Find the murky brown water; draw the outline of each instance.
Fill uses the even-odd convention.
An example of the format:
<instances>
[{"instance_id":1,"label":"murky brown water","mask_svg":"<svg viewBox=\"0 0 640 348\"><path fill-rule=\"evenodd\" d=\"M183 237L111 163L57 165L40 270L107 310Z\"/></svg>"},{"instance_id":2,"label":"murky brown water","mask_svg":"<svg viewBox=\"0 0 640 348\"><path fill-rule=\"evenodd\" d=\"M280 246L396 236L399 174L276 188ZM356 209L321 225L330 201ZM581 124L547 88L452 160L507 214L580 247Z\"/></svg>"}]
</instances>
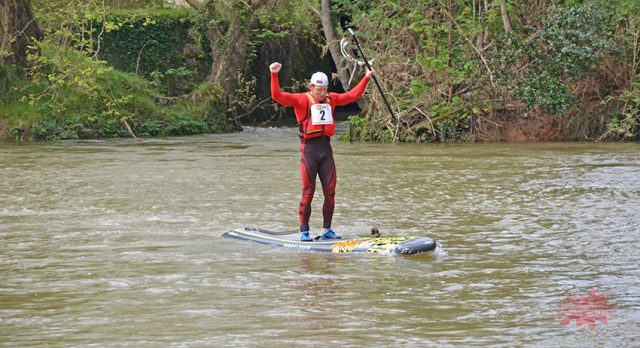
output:
<instances>
[{"instance_id":1,"label":"murky brown water","mask_svg":"<svg viewBox=\"0 0 640 348\"><path fill-rule=\"evenodd\" d=\"M375 225L388 234L427 235L439 240L448 254L437 257L404 257L322 254L274 248L219 238L225 230L240 226L260 226L277 229L296 228L299 193L298 148L294 129L257 129L238 134L147 140L138 143L128 140L86 141L22 145L0 144L0 344L4 346L329 346L578 346L637 347L640 343L640 155L639 144L391 145L333 143L339 177L334 225L338 233L355 234ZM558 308L567 295L587 295L592 288L605 295L617 310L607 323L597 322L595 330L560 323ZM315 199L312 227L321 228L321 195Z\"/></svg>"}]
</instances>

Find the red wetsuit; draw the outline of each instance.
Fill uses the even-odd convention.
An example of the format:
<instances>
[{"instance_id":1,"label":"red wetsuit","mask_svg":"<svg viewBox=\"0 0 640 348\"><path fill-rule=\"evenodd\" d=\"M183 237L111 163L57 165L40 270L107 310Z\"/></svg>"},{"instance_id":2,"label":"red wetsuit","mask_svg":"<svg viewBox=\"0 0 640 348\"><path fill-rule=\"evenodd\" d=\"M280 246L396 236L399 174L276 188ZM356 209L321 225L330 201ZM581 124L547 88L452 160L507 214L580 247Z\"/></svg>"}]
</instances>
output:
<instances>
[{"instance_id":1,"label":"red wetsuit","mask_svg":"<svg viewBox=\"0 0 640 348\"><path fill-rule=\"evenodd\" d=\"M301 153L300 168L302 183L302 197L299 207L300 227L301 231L309 231L309 220L311 212L311 204L315 190L316 177L319 175L324 195L323 212L323 228L330 228L335 204L335 189L337 180L334 160L330 143L330 136L334 134L332 126L330 134L317 133L310 137L305 135L304 128L310 116L310 102L308 93L289 93L281 91L277 73L271 73L271 91L272 99L286 107L293 106L297 121L300 127L300 149ZM354 102L362 96L371 78L365 76L360 83L348 92L342 94L330 92L324 101L314 101L318 103L330 103L332 114L335 114L335 107L345 105Z\"/></svg>"}]
</instances>

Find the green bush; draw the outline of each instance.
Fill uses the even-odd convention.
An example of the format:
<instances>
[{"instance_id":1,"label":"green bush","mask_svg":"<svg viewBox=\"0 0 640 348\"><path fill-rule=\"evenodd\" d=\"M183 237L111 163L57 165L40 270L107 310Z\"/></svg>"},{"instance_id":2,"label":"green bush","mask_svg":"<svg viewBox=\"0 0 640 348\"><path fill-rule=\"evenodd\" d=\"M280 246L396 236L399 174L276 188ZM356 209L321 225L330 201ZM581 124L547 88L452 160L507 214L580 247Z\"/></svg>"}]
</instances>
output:
<instances>
[{"instance_id":1,"label":"green bush","mask_svg":"<svg viewBox=\"0 0 640 348\"><path fill-rule=\"evenodd\" d=\"M158 80L155 86L162 94L173 95L179 95L189 92L194 85L206 75L211 63L205 32L196 25L199 21L197 12L184 9L141 11L114 11L109 13L105 20L109 25L101 38L99 57L114 67L119 70L138 74L146 78ZM187 46L192 50L188 53L191 67L187 67L187 58L184 51Z\"/></svg>"},{"instance_id":2,"label":"green bush","mask_svg":"<svg viewBox=\"0 0 640 348\"><path fill-rule=\"evenodd\" d=\"M219 115L208 115L196 100L161 106L157 103L148 82L139 76L117 70L72 49L64 49L43 41L40 45L42 54L30 72L29 79L20 80L23 87L20 92L3 99L4 106L0 109L0 126L6 129L0 133L5 138L44 140L114 137L131 137L128 127L138 136L184 135L227 130L229 128L209 126ZM16 77L10 68L2 66L0 70L0 87L7 80L15 81Z\"/></svg>"},{"instance_id":3,"label":"green bush","mask_svg":"<svg viewBox=\"0 0 640 348\"><path fill-rule=\"evenodd\" d=\"M519 89L519 96L525 103L529 109L537 108L554 115L563 115L572 105L572 97L570 96L566 85L552 78L549 73L544 71L536 74L526 81L524 86Z\"/></svg>"},{"instance_id":4,"label":"green bush","mask_svg":"<svg viewBox=\"0 0 640 348\"><path fill-rule=\"evenodd\" d=\"M623 91L620 96L611 99L622 105L620 109L615 111L607 125L607 132L601 136L601 139L632 140L640 140L640 81L634 81L631 86Z\"/></svg>"},{"instance_id":5,"label":"green bush","mask_svg":"<svg viewBox=\"0 0 640 348\"><path fill-rule=\"evenodd\" d=\"M536 43L541 44L536 51L535 58L540 59L538 68L543 69L554 76L567 78L574 81L592 75L594 64L600 62L605 54L612 51L616 48L612 39L613 29L612 23L615 5L611 1L591 0L578 5L570 6L560 6L552 10L548 18L543 21L543 26Z\"/></svg>"},{"instance_id":6,"label":"green bush","mask_svg":"<svg viewBox=\"0 0 640 348\"><path fill-rule=\"evenodd\" d=\"M189 114L183 113L176 113L168 117L169 124L163 131L163 135L191 135L196 134L207 133L209 129L205 121L201 119L196 118Z\"/></svg>"},{"instance_id":7,"label":"green bush","mask_svg":"<svg viewBox=\"0 0 640 348\"><path fill-rule=\"evenodd\" d=\"M606 55L614 51L616 47L612 38L613 28L612 20L614 11L609 3L601 0L592 0L573 4L568 4L550 7L541 24L541 28L533 34L525 31L508 33L502 36L498 45L501 49L496 51L493 56L501 83L514 92L514 96L525 103L528 109L535 108L554 115L562 116L575 104L569 90L570 84L595 75L597 71L594 67L603 60ZM529 62L523 68L522 62Z\"/></svg>"}]
</instances>

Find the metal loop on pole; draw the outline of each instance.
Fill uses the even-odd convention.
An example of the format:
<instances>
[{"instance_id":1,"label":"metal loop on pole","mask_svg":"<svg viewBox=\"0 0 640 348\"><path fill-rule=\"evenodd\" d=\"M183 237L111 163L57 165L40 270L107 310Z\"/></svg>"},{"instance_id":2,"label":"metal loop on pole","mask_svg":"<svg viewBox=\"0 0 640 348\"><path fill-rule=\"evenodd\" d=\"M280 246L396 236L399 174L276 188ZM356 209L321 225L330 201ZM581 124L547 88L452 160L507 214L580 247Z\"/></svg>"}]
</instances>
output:
<instances>
[{"instance_id":1,"label":"metal loop on pole","mask_svg":"<svg viewBox=\"0 0 640 348\"><path fill-rule=\"evenodd\" d=\"M349 45L350 45L349 41L346 37L341 39L340 43L340 47L341 53L345 59L352 62L357 63L357 65L361 67L366 65L367 62L355 58L349 54L349 50L353 51L353 49L349 49ZM369 65L372 65L375 60L375 57L374 59L368 60Z\"/></svg>"}]
</instances>

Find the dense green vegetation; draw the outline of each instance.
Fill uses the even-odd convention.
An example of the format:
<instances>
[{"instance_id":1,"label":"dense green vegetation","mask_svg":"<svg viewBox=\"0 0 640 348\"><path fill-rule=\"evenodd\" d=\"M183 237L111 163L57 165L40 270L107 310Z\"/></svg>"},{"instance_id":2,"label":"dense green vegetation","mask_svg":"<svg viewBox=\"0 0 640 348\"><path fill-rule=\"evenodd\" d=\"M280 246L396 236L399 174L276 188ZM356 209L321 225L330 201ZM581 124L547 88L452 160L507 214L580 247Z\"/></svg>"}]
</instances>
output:
<instances>
[{"instance_id":1,"label":"dense green vegetation","mask_svg":"<svg viewBox=\"0 0 640 348\"><path fill-rule=\"evenodd\" d=\"M36 43L40 54L29 56L30 67L1 66L0 81L3 97L0 101L0 136L9 139L28 139L43 140L110 137L182 135L229 131L232 125L224 118L215 116L216 108L197 99L192 95L219 95L220 93L207 93L206 86L193 89L196 83L183 75L190 76L192 72L183 68L184 60L177 56L178 49L166 45L176 45L177 41L164 39L176 36L184 41L189 30L194 24L193 11L177 10L153 11L149 10L109 11L90 2L58 1L60 7L42 17L47 39ZM141 59L131 58L130 53L138 53L126 44L148 38L150 33L158 35L157 49L150 48ZM189 85L192 96L173 102L170 96L187 89L183 85ZM43 10L52 4L42 1ZM141 1L140 5L148 6L150 2ZM137 39L127 40L123 37Z\"/></svg>"},{"instance_id":2,"label":"dense green vegetation","mask_svg":"<svg viewBox=\"0 0 640 348\"><path fill-rule=\"evenodd\" d=\"M254 0L189 1L195 8L171 8L162 0L53 0L32 0L35 19L44 33L44 39L31 43L26 66L8 62L0 65L0 139L63 139L132 136L160 136L233 131L243 122L283 115L283 109L274 109L269 97L267 64L275 60L285 63L280 82L287 90L302 91L310 71L335 69L341 80L354 74L354 83L365 72L334 54L338 40L327 41L327 26L319 19L327 12L337 39L347 36L341 23L353 26L368 57L373 59L378 78L398 118L391 117L372 83L361 113L350 118L358 140L393 142L398 141L593 140L640 140L640 3L632 0L558 0L554 1L476 0L334 0L330 1ZM5 44L0 59L12 56Z\"/></svg>"},{"instance_id":3,"label":"dense green vegetation","mask_svg":"<svg viewBox=\"0 0 640 348\"><path fill-rule=\"evenodd\" d=\"M494 140L581 139L638 139L638 124L640 116L637 100L638 93L639 23L640 3L633 1L455 1L383 1L373 4L367 1L346 0L333 2L353 14L353 23L364 37L371 52L381 63L378 69L386 92L392 95L400 117L399 121L393 120L378 100L364 115L352 119L362 128L358 132L360 139L390 141L396 140L439 141L461 139Z\"/></svg>"},{"instance_id":4,"label":"dense green vegetation","mask_svg":"<svg viewBox=\"0 0 640 348\"><path fill-rule=\"evenodd\" d=\"M106 18L112 27L102 35L98 58L106 61L116 69L141 75L149 81L164 94L175 96L187 93L208 75L211 62L211 53L206 41L206 33L199 27L200 15L195 11L183 9L161 10L129 11L114 11L107 14Z\"/></svg>"},{"instance_id":5,"label":"dense green vegetation","mask_svg":"<svg viewBox=\"0 0 640 348\"><path fill-rule=\"evenodd\" d=\"M77 51L43 43L36 65L28 71L29 81L20 78L20 70L3 67L2 81L3 90L7 92L0 114L8 131L5 137L48 140L61 139L136 136L181 135L219 131L223 130L216 123L199 116L205 114L203 107L197 107L187 102L174 104L168 107L160 106L152 96L153 92L149 82L137 75L119 71L109 66L103 61L91 59Z\"/></svg>"}]
</instances>

